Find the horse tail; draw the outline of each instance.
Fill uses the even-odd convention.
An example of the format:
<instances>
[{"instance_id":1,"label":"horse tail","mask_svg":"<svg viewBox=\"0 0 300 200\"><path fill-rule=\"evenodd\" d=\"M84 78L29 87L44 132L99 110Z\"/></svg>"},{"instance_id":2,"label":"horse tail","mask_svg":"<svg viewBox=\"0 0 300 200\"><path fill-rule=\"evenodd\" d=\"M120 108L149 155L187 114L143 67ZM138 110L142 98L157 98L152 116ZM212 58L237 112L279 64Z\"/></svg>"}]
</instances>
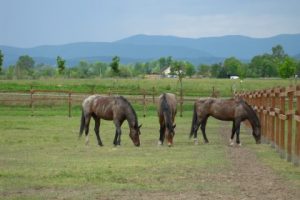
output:
<instances>
[{"instance_id":1,"label":"horse tail","mask_svg":"<svg viewBox=\"0 0 300 200\"><path fill-rule=\"evenodd\" d=\"M81 137L85 128L85 118L83 109L82 108L81 122L80 128L79 137Z\"/></svg>"},{"instance_id":2,"label":"horse tail","mask_svg":"<svg viewBox=\"0 0 300 200\"><path fill-rule=\"evenodd\" d=\"M194 131L194 126L195 126L197 122L197 120L198 116L197 118L196 106L197 107L195 102L194 107L193 116L191 128L190 135L189 137L192 138L190 137L194 136L195 132Z\"/></svg>"}]
</instances>

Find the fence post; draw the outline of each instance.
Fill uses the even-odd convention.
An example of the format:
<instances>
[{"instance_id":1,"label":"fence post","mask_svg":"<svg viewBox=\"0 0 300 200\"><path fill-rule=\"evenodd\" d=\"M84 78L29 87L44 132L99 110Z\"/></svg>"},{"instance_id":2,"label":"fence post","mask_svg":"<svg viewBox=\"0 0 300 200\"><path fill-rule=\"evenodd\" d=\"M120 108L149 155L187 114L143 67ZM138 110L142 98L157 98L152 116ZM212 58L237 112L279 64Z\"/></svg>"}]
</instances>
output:
<instances>
[{"instance_id":1,"label":"fence post","mask_svg":"<svg viewBox=\"0 0 300 200\"><path fill-rule=\"evenodd\" d=\"M280 141L279 137L280 133L280 120L279 116L280 112L280 96L279 98L280 92L280 88L276 87L278 88L275 88L275 104L274 108L275 112L275 122L276 120L275 125L276 123L275 130L275 147L278 153L280 150L280 145L279 141Z\"/></svg>"},{"instance_id":2,"label":"fence post","mask_svg":"<svg viewBox=\"0 0 300 200\"><path fill-rule=\"evenodd\" d=\"M143 88L142 94L143 92L143 117L146 117L146 92Z\"/></svg>"},{"instance_id":3,"label":"fence post","mask_svg":"<svg viewBox=\"0 0 300 200\"><path fill-rule=\"evenodd\" d=\"M286 118L285 111L285 96L286 98L285 88L281 88L280 91L280 112L279 116L280 120L280 156L281 158L285 158L285 122Z\"/></svg>"},{"instance_id":4,"label":"fence post","mask_svg":"<svg viewBox=\"0 0 300 200\"><path fill-rule=\"evenodd\" d=\"M69 111L69 119L71 116L71 112L72 104L71 91L68 92L68 97Z\"/></svg>"},{"instance_id":5,"label":"fence post","mask_svg":"<svg viewBox=\"0 0 300 200\"><path fill-rule=\"evenodd\" d=\"M152 90L152 103L155 104L155 87L153 85Z\"/></svg>"},{"instance_id":6,"label":"fence post","mask_svg":"<svg viewBox=\"0 0 300 200\"><path fill-rule=\"evenodd\" d=\"M274 87L271 91L270 98L271 96L271 104L270 109L269 113L270 111L270 121L271 119L270 128L271 143L271 147L275 148L275 97L276 99L275 95L275 91Z\"/></svg>"},{"instance_id":7,"label":"fence post","mask_svg":"<svg viewBox=\"0 0 300 200\"><path fill-rule=\"evenodd\" d=\"M183 92L181 87L180 90L180 117L184 116L182 115L183 109Z\"/></svg>"},{"instance_id":8,"label":"fence post","mask_svg":"<svg viewBox=\"0 0 300 200\"><path fill-rule=\"evenodd\" d=\"M295 141L295 151L294 164L297 166L299 166L300 162L300 86L299 84L296 88L296 92L295 96L297 97L297 101L295 115L296 124Z\"/></svg>"},{"instance_id":9,"label":"fence post","mask_svg":"<svg viewBox=\"0 0 300 200\"><path fill-rule=\"evenodd\" d=\"M33 97L34 91L32 88L32 87L31 85L30 96L30 104L31 112L31 116L34 116L34 109L33 105L34 101Z\"/></svg>"},{"instance_id":10,"label":"fence post","mask_svg":"<svg viewBox=\"0 0 300 200\"><path fill-rule=\"evenodd\" d=\"M287 92L288 100L288 111L286 112L288 123L287 143L287 161L290 162L292 161L292 128L293 112L293 107L294 91L295 91L293 86L289 87Z\"/></svg>"}]
</instances>

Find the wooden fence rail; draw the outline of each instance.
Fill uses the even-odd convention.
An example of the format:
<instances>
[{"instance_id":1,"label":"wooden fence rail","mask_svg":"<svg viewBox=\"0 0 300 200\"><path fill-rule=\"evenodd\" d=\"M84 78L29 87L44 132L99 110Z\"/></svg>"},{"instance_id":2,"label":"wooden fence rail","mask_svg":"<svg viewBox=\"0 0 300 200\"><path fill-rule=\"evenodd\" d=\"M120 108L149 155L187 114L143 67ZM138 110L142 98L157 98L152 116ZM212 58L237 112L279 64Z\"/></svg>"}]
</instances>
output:
<instances>
[{"instance_id":1,"label":"wooden fence rail","mask_svg":"<svg viewBox=\"0 0 300 200\"><path fill-rule=\"evenodd\" d=\"M261 124L263 139L278 151L281 157L285 159L290 162L292 161L295 165L299 166L300 162L300 85L297 86L281 87L257 91L243 92L236 92L234 96L241 97L247 101L257 112L261 122Z\"/></svg>"},{"instance_id":2,"label":"wooden fence rail","mask_svg":"<svg viewBox=\"0 0 300 200\"><path fill-rule=\"evenodd\" d=\"M68 105L68 116L71 117L72 115L72 107L75 105L80 105L84 98L94 93L76 93L71 91L57 90L38 90L32 89L26 92L0 92L0 104L5 105L29 105L31 111L31 115L34 115L34 111L36 106L41 105ZM153 90L149 91L143 90L140 91L140 94L136 95L124 95L128 100L134 103L137 103L143 106L143 116L146 117L147 107L152 104L152 106L156 102L159 95L156 92L153 86ZM184 97L182 91L177 93L177 97L179 108L179 113L182 117L183 109L183 104L189 103L192 104L198 97ZM118 91L111 90L105 95L110 95L119 94Z\"/></svg>"}]
</instances>

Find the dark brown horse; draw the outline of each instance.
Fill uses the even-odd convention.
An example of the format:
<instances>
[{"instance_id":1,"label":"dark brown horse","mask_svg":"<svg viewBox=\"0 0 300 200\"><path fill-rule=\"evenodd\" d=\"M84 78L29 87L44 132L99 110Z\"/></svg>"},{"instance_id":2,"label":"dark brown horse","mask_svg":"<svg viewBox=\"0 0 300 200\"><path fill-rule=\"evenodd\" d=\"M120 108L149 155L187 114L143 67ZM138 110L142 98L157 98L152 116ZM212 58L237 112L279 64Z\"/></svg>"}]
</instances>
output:
<instances>
[{"instance_id":1,"label":"dark brown horse","mask_svg":"<svg viewBox=\"0 0 300 200\"><path fill-rule=\"evenodd\" d=\"M158 114L160 126L160 134L158 144L160 145L164 144L163 143L166 136L168 142L168 146L172 146L173 144L173 138L175 134L174 130L176 126L174 123L175 118L177 110L176 106L177 104L176 98L174 94L169 93L165 93L159 96L158 107Z\"/></svg>"},{"instance_id":2,"label":"dark brown horse","mask_svg":"<svg viewBox=\"0 0 300 200\"><path fill-rule=\"evenodd\" d=\"M137 116L135 111L131 105L124 97L120 96L109 96L91 95L83 101L82 106L82 113L80 130L79 137L82 135L85 129L86 141L87 145L88 143L89 124L92 116L95 121L95 126L94 130L98 141L98 145L103 146L99 133L100 129L100 119L109 120L114 122L116 128L115 137L113 143L115 145L121 145L121 127L124 121L127 120L129 125L130 133L129 135L133 142L135 146L140 146L140 141L139 137L141 124L139 127Z\"/></svg>"},{"instance_id":3,"label":"dark brown horse","mask_svg":"<svg viewBox=\"0 0 300 200\"><path fill-rule=\"evenodd\" d=\"M201 129L205 143L209 142L206 136L205 130L208 117L211 116L217 119L224 121L233 121L232 131L230 145L234 145L233 140L235 132L236 134L236 143L240 144L239 134L240 132L240 125L242 121L247 120L250 122L253 131L252 134L257 143L260 143L261 136L261 132L260 128L261 128L260 122L255 112L250 105L246 104L248 103L242 99L225 99L210 98L206 99L201 99L196 101L194 105L194 111L192 124L191 128L190 137L194 136L195 143L198 143L197 136L197 132L201 124Z\"/></svg>"}]
</instances>

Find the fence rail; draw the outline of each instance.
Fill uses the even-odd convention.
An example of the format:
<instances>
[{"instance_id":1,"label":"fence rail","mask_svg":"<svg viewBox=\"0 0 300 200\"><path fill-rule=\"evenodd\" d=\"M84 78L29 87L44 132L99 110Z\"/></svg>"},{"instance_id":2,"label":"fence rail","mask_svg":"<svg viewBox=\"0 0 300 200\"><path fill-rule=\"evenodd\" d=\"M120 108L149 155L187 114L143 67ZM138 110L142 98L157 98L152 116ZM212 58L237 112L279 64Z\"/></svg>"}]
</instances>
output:
<instances>
[{"instance_id":1,"label":"fence rail","mask_svg":"<svg viewBox=\"0 0 300 200\"><path fill-rule=\"evenodd\" d=\"M42 105L68 105L68 116L71 117L72 115L72 107L76 105L80 105L84 98L94 93L76 93L71 91L59 90L38 90L32 89L25 92L6 92L8 91L0 92L0 105L28 105L31 109L31 115L34 115L35 106ZM145 117L147 113L147 107L150 105L154 105L157 101L159 94L156 93L154 89L151 91L141 90L139 95L124 95L130 102L139 104L143 106L143 116ZM183 111L183 104L191 104L199 97L184 97L182 92L178 92L177 97L179 108L180 116L182 116ZM124 94L116 90L110 90L107 94L102 95L115 95Z\"/></svg>"},{"instance_id":2,"label":"fence rail","mask_svg":"<svg viewBox=\"0 0 300 200\"><path fill-rule=\"evenodd\" d=\"M287 161L292 162L299 167L300 161L300 85L297 86L281 87L256 91L244 92L238 92L234 95L243 98L251 105L252 105L257 112L261 122L263 138L275 148L279 153L281 158L287 159Z\"/></svg>"}]
</instances>

